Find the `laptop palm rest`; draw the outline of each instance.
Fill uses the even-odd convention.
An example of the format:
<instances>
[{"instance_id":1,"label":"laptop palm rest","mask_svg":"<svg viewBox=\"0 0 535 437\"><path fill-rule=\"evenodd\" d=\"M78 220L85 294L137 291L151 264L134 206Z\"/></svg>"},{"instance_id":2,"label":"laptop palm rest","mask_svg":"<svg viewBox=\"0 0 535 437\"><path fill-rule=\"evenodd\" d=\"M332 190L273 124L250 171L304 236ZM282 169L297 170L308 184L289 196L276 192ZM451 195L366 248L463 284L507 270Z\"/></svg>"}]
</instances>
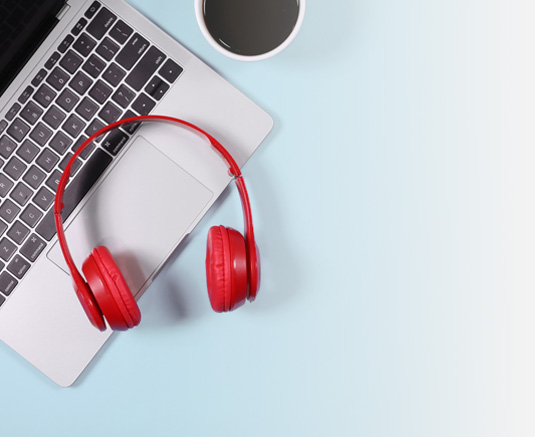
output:
<instances>
[{"instance_id":1,"label":"laptop palm rest","mask_svg":"<svg viewBox=\"0 0 535 437\"><path fill-rule=\"evenodd\" d=\"M138 137L102 183L93 193L90 198L66 229L66 236L70 251L77 266L81 270L82 263L95 246L104 245L110 249L130 288L136 296L146 282L186 234L195 220L214 194L202 184L142 137ZM49 250L47 257L66 273L69 273L58 243Z\"/></svg>"}]
</instances>

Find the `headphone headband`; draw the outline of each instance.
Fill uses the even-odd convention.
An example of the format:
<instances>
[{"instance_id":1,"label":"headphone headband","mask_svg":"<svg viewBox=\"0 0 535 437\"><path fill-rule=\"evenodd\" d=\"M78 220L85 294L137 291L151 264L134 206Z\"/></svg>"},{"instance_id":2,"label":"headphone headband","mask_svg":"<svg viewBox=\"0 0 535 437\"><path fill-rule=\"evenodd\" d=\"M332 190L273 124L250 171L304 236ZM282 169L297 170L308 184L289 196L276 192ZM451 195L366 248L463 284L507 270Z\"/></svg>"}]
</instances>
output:
<instances>
[{"instance_id":1,"label":"headphone headband","mask_svg":"<svg viewBox=\"0 0 535 437\"><path fill-rule=\"evenodd\" d=\"M70 177L72 165L81 153L98 137L125 124L144 122L166 122L187 127L205 136L213 147L228 165L230 174L234 176L241 200L244 214L246 247L248 263L253 269L258 269L258 256L254 236L251 208L245 184L239 167L234 159L227 149L212 136L202 129L191 123L174 117L158 115L142 115L123 119L108 125L99 130L89 137L77 150L70 159L66 166L60 179L56 193L54 205L54 215L59 244L72 276L77 292L87 286L76 266L70 253L66 240L61 213L64 207L63 200L64 191ZM249 284L248 297L250 301L254 300L258 286L256 274L252 275L253 281Z\"/></svg>"}]
</instances>

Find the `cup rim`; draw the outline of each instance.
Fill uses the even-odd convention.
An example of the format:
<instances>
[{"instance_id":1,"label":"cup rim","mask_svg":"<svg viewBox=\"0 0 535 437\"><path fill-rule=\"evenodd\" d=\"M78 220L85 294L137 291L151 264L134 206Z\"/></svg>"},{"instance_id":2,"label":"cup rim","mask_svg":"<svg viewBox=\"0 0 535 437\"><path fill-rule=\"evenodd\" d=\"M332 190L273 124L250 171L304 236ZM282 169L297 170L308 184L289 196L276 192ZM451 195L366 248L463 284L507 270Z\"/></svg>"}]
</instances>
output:
<instances>
[{"instance_id":1,"label":"cup rim","mask_svg":"<svg viewBox=\"0 0 535 437\"><path fill-rule=\"evenodd\" d=\"M304 17L306 0L298 0L299 4L299 10L297 20L292 31L284 41L278 46L268 52L257 55L247 56L249 55L240 55L232 52L226 49L216 42L208 30L203 17L203 5L205 0L195 0L195 13L198 25L204 37L214 49L215 49L220 53L232 59L246 62L263 60L273 56L279 53L289 46L296 36L301 28Z\"/></svg>"}]
</instances>

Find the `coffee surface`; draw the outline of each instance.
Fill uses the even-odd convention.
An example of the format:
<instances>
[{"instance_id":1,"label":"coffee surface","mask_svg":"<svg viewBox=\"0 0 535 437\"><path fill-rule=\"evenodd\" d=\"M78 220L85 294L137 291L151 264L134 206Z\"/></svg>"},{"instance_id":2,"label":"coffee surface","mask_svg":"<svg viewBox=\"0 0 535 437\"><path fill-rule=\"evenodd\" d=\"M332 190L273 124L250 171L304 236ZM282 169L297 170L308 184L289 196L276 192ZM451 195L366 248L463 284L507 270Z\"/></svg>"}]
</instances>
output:
<instances>
[{"instance_id":1,"label":"coffee surface","mask_svg":"<svg viewBox=\"0 0 535 437\"><path fill-rule=\"evenodd\" d=\"M291 33L297 21L299 7L298 0L204 0L204 19L209 32L216 41L224 48L236 54L247 56L254 56L269 52L279 46Z\"/></svg>"}]
</instances>

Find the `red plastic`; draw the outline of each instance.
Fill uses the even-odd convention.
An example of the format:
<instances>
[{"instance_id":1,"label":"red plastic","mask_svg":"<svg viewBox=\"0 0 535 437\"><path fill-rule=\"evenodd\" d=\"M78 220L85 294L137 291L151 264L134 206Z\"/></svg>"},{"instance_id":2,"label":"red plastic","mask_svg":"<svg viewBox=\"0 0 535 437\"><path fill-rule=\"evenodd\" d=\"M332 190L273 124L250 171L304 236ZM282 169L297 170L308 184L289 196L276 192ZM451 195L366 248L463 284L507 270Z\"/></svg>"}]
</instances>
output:
<instances>
[{"instance_id":1,"label":"red plastic","mask_svg":"<svg viewBox=\"0 0 535 437\"><path fill-rule=\"evenodd\" d=\"M248 292L248 270L247 253L244 238L239 232L234 229L228 227L224 230L228 233L229 241L229 248L228 246L231 268L231 290L229 312L236 309L244 304L246 300Z\"/></svg>"},{"instance_id":2,"label":"red plastic","mask_svg":"<svg viewBox=\"0 0 535 437\"><path fill-rule=\"evenodd\" d=\"M260 259L258 247L255 242L252 215L248 193L242 176L235 181L240 194L244 214L245 228L245 241L247 254L248 280L249 285L248 288L247 299L251 302L255 300L260 284Z\"/></svg>"},{"instance_id":3,"label":"red plastic","mask_svg":"<svg viewBox=\"0 0 535 437\"><path fill-rule=\"evenodd\" d=\"M77 269L71 255L66 241L61 214L63 207L63 197L65 188L70 177L73 164L84 150L98 137L122 125L149 121L156 122L167 122L185 126L204 135L209 141L211 145L228 164L230 173L235 177L242 203L245 225L245 259L248 287L245 287L245 296L250 302L255 299L260 284L260 267L258 249L255 243L251 209L247 191L239 167L229 152L212 136L200 128L189 122L173 117L158 115L146 115L127 118L116 122L102 128L87 139L77 150L67 164L58 184L54 205L54 215L59 244L73 279L75 289L83 307L94 326L101 330L105 329L102 311L112 329L120 329L124 326L137 325L135 313L131 324L121 314L120 308L122 300L112 301L107 294L103 294L106 288L107 277L102 278L99 274L99 268L95 259L87 260L84 264L84 272L89 283L89 287ZM236 272L243 271L243 256L238 254L242 251L239 246L232 245L233 250L237 253L237 264L230 268L234 271L232 285L229 293L216 286L217 291L212 294L209 290L210 298L214 295L216 300L215 304L211 302L215 310L228 311L240 305L243 300L242 295L242 287L244 275L240 273L236 277ZM208 270L207 262L208 283L212 275ZM111 308L109 318L106 312L107 308ZM127 306L132 310L130 298ZM220 256L226 256L230 254L221 252ZM240 290L235 290L236 285L240 285ZM124 290L120 288L119 295L123 294ZM128 320L129 310L125 313ZM227 272L230 266L225 266ZM233 235L233 242L237 236ZM220 291L224 291L222 297Z\"/></svg>"},{"instance_id":4,"label":"red plastic","mask_svg":"<svg viewBox=\"0 0 535 437\"><path fill-rule=\"evenodd\" d=\"M73 280L73 285L78 298L82 306L92 325L101 331L104 331L106 328L106 324L102 313L97 303L93 294L90 290L88 285L85 281L77 283Z\"/></svg>"}]
</instances>

